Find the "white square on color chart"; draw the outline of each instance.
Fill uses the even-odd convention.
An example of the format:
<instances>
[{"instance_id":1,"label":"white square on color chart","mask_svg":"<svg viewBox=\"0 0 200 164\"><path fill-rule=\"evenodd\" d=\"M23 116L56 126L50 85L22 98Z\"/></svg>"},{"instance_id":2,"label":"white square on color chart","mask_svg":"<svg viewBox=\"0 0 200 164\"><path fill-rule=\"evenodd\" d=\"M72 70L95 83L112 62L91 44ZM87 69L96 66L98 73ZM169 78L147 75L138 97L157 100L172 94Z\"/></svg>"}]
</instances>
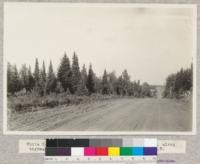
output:
<instances>
[{"instance_id":1,"label":"white square on color chart","mask_svg":"<svg viewBox=\"0 0 200 164\"><path fill-rule=\"evenodd\" d=\"M71 156L84 156L84 148L78 147L74 148L76 147L73 148L72 146L71 151Z\"/></svg>"},{"instance_id":2,"label":"white square on color chart","mask_svg":"<svg viewBox=\"0 0 200 164\"><path fill-rule=\"evenodd\" d=\"M144 147L157 147L157 139L153 138L148 138L150 139L144 139Z\"/></svg>"},{"instance_id":3,"label":"white square on color chart","mask_svg":"<svg viewBox=\"0 0 200 164\"><path fill-rule=\"evenodd\" d=\"M144 139L142 138L134 138L133 141L133 146L136 147L144 147Z\"/></svg>"},{"instance_id":4,"label":"white square on color chart","mask_svg":"<svg viewBox=\"0 0 200 164\"><path fill-rule=\"evenodd\" d=\"M123 148L124 147L131 147L135 144L132 143L134 143L132 138L124 138L122 141Z\"/></svg>"}]
</instances>

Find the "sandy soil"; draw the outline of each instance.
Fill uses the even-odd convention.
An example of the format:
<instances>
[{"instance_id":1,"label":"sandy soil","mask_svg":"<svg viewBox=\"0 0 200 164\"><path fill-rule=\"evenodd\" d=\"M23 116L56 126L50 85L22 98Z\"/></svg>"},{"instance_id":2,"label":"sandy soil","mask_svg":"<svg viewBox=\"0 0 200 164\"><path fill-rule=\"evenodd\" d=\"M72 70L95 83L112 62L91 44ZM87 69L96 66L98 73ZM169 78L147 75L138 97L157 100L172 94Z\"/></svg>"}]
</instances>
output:
<instances>
[{"instance_id":1,"label":"sandy soil","mask_svg":"<svg viewBox=\"0 0 200 164\"><path fill-rule=\"evenodd\" d=\"M39 110L35 112L32 112L20 114L13 114L8 117L8 126L9 130L39 131L191 131L192 127L192 108L191 101L167 99L146 98L140 99L123 98L123 99L100 101L95 102L88 104L84 104L68 106L60 106L55 108Z\"/></svg>"}]
</instances>

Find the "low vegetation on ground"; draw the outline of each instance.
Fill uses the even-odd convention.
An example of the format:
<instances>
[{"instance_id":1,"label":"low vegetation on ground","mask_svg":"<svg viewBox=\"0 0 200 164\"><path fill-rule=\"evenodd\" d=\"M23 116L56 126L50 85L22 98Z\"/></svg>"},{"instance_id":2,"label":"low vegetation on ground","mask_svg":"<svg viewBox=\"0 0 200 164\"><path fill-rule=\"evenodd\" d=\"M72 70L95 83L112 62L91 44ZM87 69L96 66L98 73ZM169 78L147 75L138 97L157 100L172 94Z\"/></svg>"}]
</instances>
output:
<instances>
[{"instance_id":1,"label":"low vegetation on ground","mask_svg":"<svg viewBox=\"0 0 200 164\"><path fill-rule=\"evenodd\" d=\"M81 104L88 103L88 104L96 101L102 101L107 100L120 98L120 96L114 95L109 95L93 94L89 96L84 96L70 95L66 93L54 94L54 93L44 96L36 96L31 93L32 94L28 94L19 96L9 96L8 99L8 106L9 112L13 113L18 112L18 113L23 112L32 112L44 109L48 109L63 105L66 106L73 105L77 105Z\"/></svg>"}]
</instances>

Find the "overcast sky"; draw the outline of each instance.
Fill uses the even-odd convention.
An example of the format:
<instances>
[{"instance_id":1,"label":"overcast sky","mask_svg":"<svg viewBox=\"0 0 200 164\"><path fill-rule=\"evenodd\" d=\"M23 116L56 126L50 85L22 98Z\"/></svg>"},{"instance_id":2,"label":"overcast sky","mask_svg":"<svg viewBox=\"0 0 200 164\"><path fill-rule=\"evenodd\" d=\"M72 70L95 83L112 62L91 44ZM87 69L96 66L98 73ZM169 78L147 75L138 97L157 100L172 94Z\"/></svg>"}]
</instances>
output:
<instances>
[{"instance_id":1,"label":"overcast sky","mask_svg":"<svg viewBox=\"0 0 200 164\"><path fill-rule=\"evenodd\" d=\"M132 80L137 80L146 81L151 84L163 84L165 80L166 76L178 70L182 67L186 68L189 67L192 61L193 45L193 13L192 8L160 7L141 7L136 6L126 7L118 5L114 7L102 6L95 5L90 7L77 5L72 6L62 3L6 3L4 11L4 54L9 62L14 63L19 67L24 63L31 65L33 69L36 56L40 63L44 60L47 66L52 59L55 72L65 51L71 59L74 50L79 58L80 65L85 64L88 66L91 62L95 73L100 76L105 68L109 71L115 70L118 76L126 68L130 75Z\"/></svg>"}]
</instances>

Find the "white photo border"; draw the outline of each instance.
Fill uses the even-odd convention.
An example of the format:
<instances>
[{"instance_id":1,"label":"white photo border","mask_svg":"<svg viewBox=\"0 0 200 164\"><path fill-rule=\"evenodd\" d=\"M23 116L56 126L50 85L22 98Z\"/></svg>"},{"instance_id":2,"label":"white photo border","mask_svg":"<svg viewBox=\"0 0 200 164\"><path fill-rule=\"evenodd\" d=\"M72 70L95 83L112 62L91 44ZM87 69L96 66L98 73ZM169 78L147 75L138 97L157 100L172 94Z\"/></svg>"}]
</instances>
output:
<instances>
[{"instance_id":1,"label":"white photo border","mask_svg":"<svg viewBox=\"0 0 200 164\"><path fill-rule=\"evenodd\" d=\"M148 3L150 4L144 3L140 3L142 4L136 3L79 3L61 2L64 4L73 7L127 7L131 7L135 8L139 7L152 8L185 8L189 8L193 9L193 55L192 53L193 61L193 90L192 117L192 131L178 131L174 132L170 131L119 131L12 131L8 130L7 125L8 122L7 113L7 61L4 48L3 49L3 134L6 135L53 135L84 136L88 136L95 135L104 136L111 135L115 136L130 135L195 135L196 133L196 121L197 99L197 5L195 4L168 4ZM49 3L53 4L59 2L4 2L4 8L5 10L5 5L11 3L36 3L45 4ZM5 35L3 35L3 41L6 40L5 39ZM2 28L5 29L5 26ZM4 45L4 41L3 43L3 47Z\"/></svg>"}]
</instances>

